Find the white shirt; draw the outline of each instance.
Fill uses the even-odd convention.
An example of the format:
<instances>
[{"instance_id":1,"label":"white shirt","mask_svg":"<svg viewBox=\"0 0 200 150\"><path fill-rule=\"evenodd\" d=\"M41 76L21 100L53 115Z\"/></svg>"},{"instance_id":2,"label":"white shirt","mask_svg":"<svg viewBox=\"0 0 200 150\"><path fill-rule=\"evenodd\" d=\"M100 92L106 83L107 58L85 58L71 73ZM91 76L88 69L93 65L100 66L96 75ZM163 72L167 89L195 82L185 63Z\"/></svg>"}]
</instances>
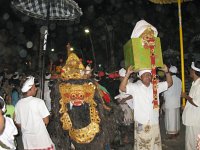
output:
<instances>
[{"instance_id":1,"label":"white shirt","mask_svg":"<svg viewBox=\"0 0 200 150\"><path fill-rule=\"evenodd\" d=\"M126 98L131 95L126 93L127 92L121 92L123 91L119 90L120 95L119 93L118 95L114 97L114 99L118 99L123 100L121 99ZM130 99L126 101L127 104L133 111L134 107L134 100L132 99Z\"/></svg>"},{"instance_id":2,"label":"white shirt","mask_svg":"<svg viewBox=\"0 0 200 150\"><path fill-rule=\"evenodd\" d=\"M44 101L40 99L35 97L29 96L18 101L18 102L15 107L15 120L17 124L21 124L22 137L24 148L25 149L43 149L49 147L53 144L51 140L45 125L42 119L50 115L49 112L46 107Z\"/></svg>"},{"instance_id":3,"label":"white shirt","mask_svg":"<svg viewBox=\"0 0 200 150\"><path fill-rule=\"evenodd\" d=\"M187 102L182 116L183 124L187 126L198 126L199 128L200 122L200 116L199 118L200 112L200 78L198 79L194 82L193 82L190 90L189 95L193 100L193 102L199 107L194 106L188 102Z\"/></svg>"},{"instance_id":4,"label":"white shirt","mask_svg":"<svg viewBox=\"0 0 200 150\"><path fill-rule=\"evenodd\" d=\"M181 94L182 84L180 79L175 75L172 76L173 84L169 89L168 87L168 90L163 93L165 101L165 108L169 109L170 108L176 108L180 107L181 98Z\"/></svg>"},{"instance_id":5,"label":"white shirt","mask_svg":"<svg viewBox=\"0 0 200 150\"><path fill-rule=\"evenodd\" d=\"M158 124L158 121L159 113L158 109L153 109L153 88L151 83L147 88L140 80L135 83L128 83L126 87L126 91L127 93L132 95L134 102L134 120L142 124L149 124L153 125L154 124ZM158 85L157 93L158 101L159 103L159 93L163 92L163 91L167 90L168 86L167 82L159 82Z\"/></svg>"},{"instance_id":6,"label":"white shirt","mask_svg":"<svg viewBox=\"0 0 200 150\"><path fill-rule=\"evenodd\" d=\"M44 86L44 97L45 103L47 107L48 111L51 111L51 99L50 95L51 91L48 86L49 81L45 81Z\"/></svg>"},{"instance_id":7,"label":"white shirt","mask_svg":"<svg viewBox=\"0 0 200 150\"><path fill-rule=\"evenodd\" d=\"M14 136L18 134L18 132L16 126L14 124L13 120L11 118L7 117L5 117L5 128L3 132L0 136L0 141L6 145L6 146L10 147L11 150L17 149L16 148L15 143L14 138L15 140ZM0 149L4 149L2 148L0 147Z\"/></svg>"}]
</instances>

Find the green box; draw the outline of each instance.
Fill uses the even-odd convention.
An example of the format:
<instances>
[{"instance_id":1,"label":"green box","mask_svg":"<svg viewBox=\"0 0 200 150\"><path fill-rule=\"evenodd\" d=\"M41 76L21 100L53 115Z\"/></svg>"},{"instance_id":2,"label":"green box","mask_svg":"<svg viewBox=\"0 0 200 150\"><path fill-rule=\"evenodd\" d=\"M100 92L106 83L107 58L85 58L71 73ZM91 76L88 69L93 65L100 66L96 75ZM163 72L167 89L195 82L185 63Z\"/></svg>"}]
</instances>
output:
<instances>
[{"instance_id":1,"label":"green box","mask_svg":"<svg viewBox=\"0 0 200 150\"><path fill-rule=\"evenodd\" d=\"M151 69L151 68L150 49L147 49L143 48L142 43L142 39L140 38L132 38L124 45L123 50L124 48L124 54L125 66L127 69L130 65L134 66L134 70L138 71L144 69ZM159 37L156 37L155 41L156 43L155 47L155 51L156 67L163 67L163 61L161 48L160 39Z\"/></svg>"}]
</instances>

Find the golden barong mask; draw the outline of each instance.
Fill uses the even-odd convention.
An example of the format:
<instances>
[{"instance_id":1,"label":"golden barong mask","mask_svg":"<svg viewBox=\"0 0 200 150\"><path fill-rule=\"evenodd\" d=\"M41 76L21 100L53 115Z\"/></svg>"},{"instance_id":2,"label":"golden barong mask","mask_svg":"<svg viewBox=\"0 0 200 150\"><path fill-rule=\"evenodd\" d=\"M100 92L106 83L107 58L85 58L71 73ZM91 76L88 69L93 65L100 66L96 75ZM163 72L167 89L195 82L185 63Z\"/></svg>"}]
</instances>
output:
<instances>
[{"instance_id":1,"label":"golden barong mask","mask_svg":"<svg viewBox=\"0 0 200 150\"><path fill-rule=\"evenodd\" d=\"M61 106L59 113L63 114L62 115L60 119L60 120L62 124L62 128L69 131L69 136L75 141L82 144L85 143L89 143L93 140L96 135L100 130L99 127L100 120L97 109L96 108L97 105L94 100L94 95L96 87L93 83L86 83L82 85L66 83L62 83L59 85L59 89L61 94L61 98L60 102ZM71 103L75 106L80 106L86 103L87 104L89 105L90 113L90 124L87 126L80 129L74 129L70 118L68 112L66 105L66 104Z\"/></svg>"},{"instance_id":2,"label":"golden barong mask","mask_svg":"<svg viewBox=\"0 0 200 150\"><path fill-rule=\"evenodd\" d=\"M87 103L91 105L96 105L95 101L93 99L96 86L94 84L90 83L86 83L82 85L65 83L61 83L59 86L60 91L63 103L66 104L71 102L74 106L80 106L85 103Z\"/></svg>"}]
</instances>

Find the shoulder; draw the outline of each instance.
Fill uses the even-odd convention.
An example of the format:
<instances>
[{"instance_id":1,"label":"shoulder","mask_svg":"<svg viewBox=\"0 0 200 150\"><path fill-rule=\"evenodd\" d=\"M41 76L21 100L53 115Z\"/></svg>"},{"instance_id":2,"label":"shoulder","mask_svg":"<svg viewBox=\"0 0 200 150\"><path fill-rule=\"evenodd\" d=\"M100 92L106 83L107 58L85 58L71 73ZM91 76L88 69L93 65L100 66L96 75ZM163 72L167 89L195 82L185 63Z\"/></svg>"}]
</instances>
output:
<instances>
[{"instance_id":1,"label":"shoulder","mask_svg":"<svg viewBox=\"0 0 200 150\"><path fill-rule=\"evenodd\" d=\"M162 81L164 82L159 82L158 84L158 88L163 88L167 90L168 86L168 85L167 81Z\"/></svg>"},{"instance_id":2,"label":"shoulder","mask_svg":"<svg viewBox=\"0 0 200 150\"><path fill-rule=\"evenodd\" d=\"M31 97L32 101L34 101L38 103L44 103L44 100L41 99L36 97Z\"/></svg>"}]
</instances>

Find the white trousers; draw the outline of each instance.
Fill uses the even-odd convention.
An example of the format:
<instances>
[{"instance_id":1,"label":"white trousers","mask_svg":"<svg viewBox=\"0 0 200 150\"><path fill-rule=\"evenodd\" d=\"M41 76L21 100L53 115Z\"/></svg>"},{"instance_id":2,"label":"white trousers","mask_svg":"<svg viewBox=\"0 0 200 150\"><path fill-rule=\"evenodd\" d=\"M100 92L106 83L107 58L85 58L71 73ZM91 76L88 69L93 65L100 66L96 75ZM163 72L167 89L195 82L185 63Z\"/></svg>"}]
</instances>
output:
<instances>
[{"instance_id":1,"label":"white trousers","mask_svg":"<svg viewBox=\"0 0 200 150\"><path fill-rule=\"evenodd\" d=\"M169 134L177 134L180 130L180 108L172 108L168 109L165 109L165 125L166 133Z\"/></svg>"},{"instance_id":2,"label":"white trousers","mask_svg":"<svg viewBox=\"0 0 200 150\"><path fill-rule=\"evenodd\" d=\"M185 139L185 150L196 150L197 148L197 137L200 132L200 127L186 126Z\"/></svg>"}]
</instances>

